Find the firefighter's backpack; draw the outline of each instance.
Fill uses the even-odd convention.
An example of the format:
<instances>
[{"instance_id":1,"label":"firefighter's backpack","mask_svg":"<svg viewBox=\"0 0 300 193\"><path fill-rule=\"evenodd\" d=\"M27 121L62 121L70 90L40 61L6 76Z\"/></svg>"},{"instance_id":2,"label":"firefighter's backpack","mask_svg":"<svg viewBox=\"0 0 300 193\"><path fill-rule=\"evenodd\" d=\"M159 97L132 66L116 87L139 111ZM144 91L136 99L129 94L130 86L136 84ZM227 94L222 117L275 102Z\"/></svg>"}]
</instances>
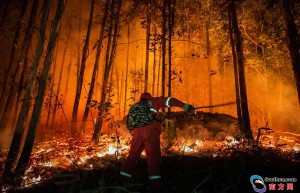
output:
<instances>
[{"instance_id":1,"label":"firefighter's backpack","mask_svg":"<svg viewBox=\"0 0 300 193\"><path fill-rule=\"evenodd\" d=\"M127 129L131 131L135 128L144 127L144 126L151 125L153 121L153 117L152 113L150 109L150 103L146 100L139 101L141 102L136 103L130 107L128 114L126 117L126 123Z\"/></svg>"}]
</instances>

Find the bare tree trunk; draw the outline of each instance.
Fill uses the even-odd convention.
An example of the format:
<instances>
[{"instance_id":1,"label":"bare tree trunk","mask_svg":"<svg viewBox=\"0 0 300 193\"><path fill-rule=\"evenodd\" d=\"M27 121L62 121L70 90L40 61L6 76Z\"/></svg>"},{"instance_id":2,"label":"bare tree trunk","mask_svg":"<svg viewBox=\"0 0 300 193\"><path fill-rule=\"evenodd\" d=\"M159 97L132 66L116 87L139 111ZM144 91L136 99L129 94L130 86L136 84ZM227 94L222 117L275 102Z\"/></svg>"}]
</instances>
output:
<instances>
[{"instance_id":1,"label":"bare tree trunk","mask_svg":"<svg viewBox=\"0 0 300 193\"><path fill-rule=\"evenodd\" d=\"M160 74L162 59L162 51L163 50L159 49L159 58L158 62L159 60L158 69L157 84L157 97L159 95L160 81Z\"/></svg>"},{"instance_id":2,"label":"bare tree trunk","mask_svg":"<svg viewBox=\"0 0 300 193\"><path fill-rule=\"evenodd\" d=\"M53 127L49 124L51 124L50 119L52 113L51 113L53 108L53 104L52 101L53 97L55 97L55 99L57 98L54 96L52 95L55 93L51 92L50 93L48 106L48 110L46 126L49 130L49 126L51 128ZM51 79L52 80L51 83L51 91L55 90L54 89L55 81L56 70L57 62L58 49L58 45L56 46L57 48L55 54L53 63L54 63L53 73ZM55 103L56 103L56 99L54 102Z\"/></svg>"},{"instance_id":3,"label":"bare tree trunk","mask_svg":"<svg viewBox=\"0 0 300 193\"><path fill-rule=\"evenodd\" d=\"M112 10L111 16L110 27L108 38L107 50L105 51L110 52L106 54L106 63L104 72L102 89L101 96L100 105L104 105L106 98L106 93L108 82L110 71L112 67L113 62L116 49L117 45L118 34L119 28L119 24L120 12L122 4L122 0L118 0L117 7L118 5L117 11L118 12L114 13L114 0L113 0L111 5L112 5L111 11ZM99 110L94 132L93 134L93 138L92 138L95 143L99 143L100 134L102 127L103 121L102 116L104 112L104 108L102 106ZM112 31L114 32L112 45L111 46L111 41ZM115 18L115 22L113 24L114 15L116 14ZM112 27L114 27L114 30L112 30Z\"/></svg>"},{"instance_id":4,"label":"bare tree trunk","mask_svg":"<svg viewBox=\"0 0 300 193\"><path fill-rule=\"evenodd\" d=\"M288 40L288 44L289 52L293 68L295 83L296 81L296 85L298 96L298 101L300 106L300 39L295 22L293 14L291 8L291 1L289 0L281 0L285 20L286 30L286 36Z\"/></svg>"},{"instance_id":5,"label":"bare tree trunk","mask_svg":"<svg viewBox=\"0 0 300 193\"><path fill-rule=\"evenodd\" d=\"M168 23L169 28L168 44L169 48L168 51L169 57L168 55L169 63L168 82L168 96L171 97L172 95L172 37L174 26L174 20L175 10L176 0L171 0L173 1L168 1L168 12L169 10ZM170 107L169 110L170 112Z\"/></svg>"},{"instance_id":6,"label":"bare tree trunk","mask_svg":"<svg viewBox=\"0 0 300 193\"><path fill-rule=\"evenodd\" d=\"M23 20L26 10L28 4L28 0L23 0L22 7L20 14L17 21L16 29L13 41L13 44L11 52L8 66L8 70L5 74L3 87L1 92L0 105L1 107L5 106L9 97L10 87L15 86L16 74L20 67L20 64L15 61L16 58L18 58L18 52L17 48L19 44L20 32L22 26ZM0 109L0 119L1 121L4 112L4 108L1 108Z\"/></svg>"},{"instance_id":7,"label":"bare tree trunk","mask_svg":"<svg viewBox=\"0 0 300 193\"><path fill-rule=\"evenodd\" d=\"M15 162L21 146L22 137L24 133L24 129L29 110L31 96L34 85L34 81L36 77L38 66L39 61L42 54L44 45L47 21L51 3L51 0L47 1L44 1L42 9L42 15L40 25L40 36L38 41L34 59L31 72L29 78L25 93L24 98L19 115L15 130L10 148L5 162L5 166L2 177L2 181L10 183L13 175L12 171L12 167Z\"/></svg>"},{"instance_id":8,"label":"bare tree trunk","mask_svg":"<svg viewBox=\"0 0 300 193\"><path fill-rule=\"evenodd\" d=\"M209 102L209 106L212 106L213 105L212 92L212 84L211 67L211 52L209 32L209 21L207 21L206 24L206 43L207 47L206 51L207 57L208 75L208 94ZM209 109L210 114L211 113L213 112L213 108L211 107Z\"/></svg>"},{"instance_id":9,"label":"bare tree trunk","mask_svg":"<svg viewBox=\"0 0 300 193\"><path fill-rule=\"evenodd\" d=\"M54 120L55 120L56 112L59 102L59 93L61 92L60 90L62 77L64 64L65 62L67 50L70 37L71 31L71 24L68 31L68 32L66 41L64 50L63 55L60 71L58 85L57 91L56 92L54 105L53 109L53 113L51 123L51 128L53 128ZM57 49L58 51L58 48Z\"/></svg>"},{"instance_id":10,"label":"bare tree trunk","mask_svg":"<svg viewBox=\"0 0 300 193\"><path fill-rule=\"evenodd\" d=\"M80 12L79 10L78 25L78 31L77 42L78 40L77 45L77 80L76 85L78 85L80 73L80 63L81 65L80 61L81 49L80 50L81 44L81 21L82 17L81 19L82 13L82 2L84 1L78 0L79 1L79 5L80 9L79 7Z\"/></svg>"},{"instance_id":11,"label":"bare tree trunk","mask_svg":"<svg viewBox=\"0 0 300 193\"><path fill-rule=\"evenodd\" d=\"M231 19L232 17L231 13L231 9L228 9L229 28L229 35L232 51L233 63L234 71L235 89L236 98L237 110L237 114L239 126L241 129L243 126L242 116L241 109L241 101L239 84L239 80L238 76L239 76L238 72L236 54L233 35L232 23Z\"/></svg>"},{"instance_id":12,"label":"bare tree trunk","mask_svg":"<svg viewBox=\"0 0 300 193\"><path fill-rule=\"evenodd\" d=\"M5 8L4 9L5 11L3 13L0 24L0 28L1 30L4 26L4 23L6 19L8 10L9 10L9 6L12 1L10 0L6 0Z\"/></svg>"},{"instance_id":13,"label":"bare tree trunk","mask_svg":"<svg viewBox=\"0 0 300 193\"><path fill-rule=\"evenodd\" d=\"M82 53L82 58L81 63L80 72L78 80L76 89L76 93L74 103L72 115L71 131L71 135L74 137L76 135L77 131L77 118L78 110L80 99L83 81L85 68L85 64L87 59L89 46L89 42L91 29L92 25L94 8L95 0L92 0L91 5L90 11L89 22L86 37L85 44Z\"/></svg>"},{"instance_id":14,"label":"bare tree trunk","mask_svg":"<svg viewBox=\"0 0 300 193\"><path fill-rule=\"evenodd\" d=\"M65 5L65 0L58 0L55 17L52 24L52 28L51 33L49 39L46 56L40 80L39 81L39 87L37 93L37 98L35 101L32 114L35 115L31 117L29 126L28 133L26 137L24 147L22 152L18 163L16 169L16 175L17 179L20 179L19 183L21 183L22 175L24 175L25 170L28 163L33 146L37 129L44 100L45 93L47 88L47 84L49 71L52 63L53 55L60 27L60 22L64 11Z\"/></svg>"},{"instance_id":15,"label":"bare tree trunk","mask_svg":"<svg viewBox=\"0 0 300 193\"><path fill-rule=\"evenodd\" d=\"M232 26L234 34L235 49L237 56L237 67L239 82L239 88L241 101L240 102L242 118L243 125L241 126L242 131L246 138L251 139L253 139L252 131L251 130L249 113L248 109L248 105L246 85L245 78L244 65L243 50L241 37L240 32L238 27L238 23L235 4L234 5L234 0L230 1L231 18Z\"/></svg>"},{"instance_id":16,"label":"bare tree trunk","mask_svg":"<svg viewBox=\"0 0 300 193\"><path fill-rule=\"evenodd\" d=\"M147 14L146 19L147 23L146 38L146 59L145 63L146 61L145 68L145 83L144 92L147 92L148 90L148 82L149 66L149 59L150 43L150 31L151 23L150 6L150 0L147 0Z\"/></svg>"},{"instance_id":17,"label":"bare tree trunk","mask_svg":"<svg viewBox=\"0 0 300 193\"><path fill-rule=\"evenodd\" d=\"M156 42L157 30L155 25L154 28L154 32L153 47L153 74L152 81L153 79L152 86L152 93L154 96L155 92L155 88L156 72L156 48L157 40Z\"/></svg>"},{"instance_id":18,"label":"bare tree trunk","mask_svg":"<svg viewBox=\"0 0 300 193\"><path fill-rule=\"evenodd\" d=\"M69 81L70 73L72 65L72 49L71 51L71 55L69 59L69 63L67 69L67 77L64 91L63 98L63 104L66 100L66 96L68 92ZM70 28L72 28L72 25L70 25Z\"/></svg>"},{"instance_id":19,"label":"bare tree trunk","mask_svg":"<svg viewBox=\"0 0 300 193\"><path fill-rule=\"evenodd\" d=\"M124 118L126 113L127 99L128 83L128 79L129 63L129 58L130 42L130 14L132 13L129 13L128 20L127 37L127 48L126 61L126 65L125 82L125 90L124 105L123 116Z\"/></svg>"},{"instance_id":20,"label":"bare tree trunk","mask_svg":"<svg viewBox=\"0 0 300 193\"><path fill-rule=\"evenodd\" d=\"M5 108L11 109L11 113L5 113L8 111L4 110L4 115L11 118L12 119L5 118L3 117L4 124L0 127L4 129L8 127L11 128L15 128L21 104L20 106L19 102L22 97L23 97L25 89L26 83L28 80L28 75L27 77L26 72L28 69L28 59L30 47L32 43L32 41L34 26L36 24L38 8L39 8L39 0L34 0L32 6L28 23L26 28L21 50L21 54L18 60L18 63L23 63L22 69L19 80L17 92L17 97L11 97L7 100L11 100L12 102L9 101L6 103L11 105Z\"/></svg>"},{"instance_id":21,"label":"bare tree trunk","mask_svg":"<svg viewBox=\"0 0 300 193\"><path fill-rule=\"evenodd\" d=\"M93 70L90 88L88 94L87 100L83 117L80 129L82 133L85 133L85 129L86 123L87 120L90 107L90 102L91 102L94 91L94 89L96 78L98 72L100 55L101 53L103 40L104 38L105 27L108 13L108 6L110 2L110 0L106 0L105 6L105 10L102 22L101 30L100 31L99 38L97 46L97 50L96 57Z\"/></svg>"},{"instance_id":22,"label":"bare tree trunk","mask_svg":"<svg viewBox=\"0 0 300 193\"><path fill-rule=\"evenodd\" d=\"M167 4L167 0L165 0L163 1L162 14L163 19L162 28L162 95L164 98L165 94L165 78L166 62L166 31L166 12Z\"/></svg>"}]
</instances>

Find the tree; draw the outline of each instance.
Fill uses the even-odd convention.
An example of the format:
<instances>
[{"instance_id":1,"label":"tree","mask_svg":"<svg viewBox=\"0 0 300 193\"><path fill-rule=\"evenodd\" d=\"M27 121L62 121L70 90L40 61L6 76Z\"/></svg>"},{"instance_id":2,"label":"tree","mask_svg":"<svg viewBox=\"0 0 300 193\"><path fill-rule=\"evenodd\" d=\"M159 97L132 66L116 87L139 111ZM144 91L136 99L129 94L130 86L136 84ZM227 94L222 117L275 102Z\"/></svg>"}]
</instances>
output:
<instances>
[{"instance_id":1,"label":"tree","mask_svg":"<svg viewBox=\"0 0 300 193\"><path fill-rule=\"evenodd\" d=\"M166 14L167 4L167 0L163 0L162 15L163 18L161 19L163 20L162 23L162 83L161 81L162 87L162 96L165 96L165 78L166 62L166 30Z\"/></svg>"},{"instance_id":2,"label":"tree","mask_svg":"<svg viewBox=\"0 0 300 193\"><path fill-rule=\"evenodd\" d=\"M151 18L150 11L151 7L150 0L147 0L147 4L146 23L146 56L145 73L145 83L144 92L148 91L148 83L149 67L149 58L150 44L150 40Z\"/></svg>"},{"instance_id":3,"label":"tree","mask_svg":"<svg viewBox=\"0 0 300 193\"><path fill-rule=\"evenodd\" d=\"M173 1L168 1L168 36L168 47L169 45L168 53L169 57L168 55L169 62L168 60L169 65L168 80L168 96L171 97L172 89L172 36L174 28L174 22L175 10L176 0L171 0Z\"/></svg>"},{"instance_id":4,"label":"tree","mask_svg":"<svg viewBox=\"0 0 300 193\"><path fill-rule=\"evenodd\" d=\"M37 93L37 98L35 101L32 113L32 116L29 125L28 134L27 134L22 152L16 168L16 178L20 180L19 183L21 183L21 177L24 173L27 165L30 158L30 154L31 154L35 138L36 131L38 126L42 109L45 94L47 87L48 76L52 62L54 52L58 34L60 28L61 18L63 14L65 6L65 0L58 0L55 17L52 24L51 28L51 32L47 48L46 57L44 61L43 68L41 76L39 80L39 87Z\"/></svg>"},{"instance_id":5,"label":"tree","mask_svg":"<svg viewBox=\"0 0 300 193\"><path fill-rule=\"evenodd\" d=\"M253 139L252 131L251 131L249 114L248 107L247 94L244 69L244 65L243 50L241 37L238 25L238 24L235 1L234 0L230 0L228 8L229 9L229 13L228 15L230 24L232 27L232 31L229 33L233 33L233 38L234 38L232 43L233 49L232 49L234 54L235 52L236 56L236 64L237 62L236 68L237 68L235 76L239 77L235 79L239 83L235 83L239 86L237 91L239 94L238 93L237 105L240 106L241 112L241 116L239 125L242 131L246 138L251 139Z\"/></svg>"},{"instance_id":6,"label":"tree","mask_svg":"<svg viewBox=\"0 0 300 193\"><path fill-rule=\"evenodd\" d=\"M112 0L111 6L110 23L109 27L107 44L106 55L104 71L103 79L102 83L101 96L99 110L97 118L93 135L92 139L95 143L99 143L100 133L102 128L103 122L103 116L105 111L107 110L105 102L107 97L107 89L109 80L109 76L113 63L116 50L118 37L119 27L120 12L122 4L122 0L117 0L116 4L114 0ZM117 6L117 10L115 13L115 6Z\"/></svg>"},{"instance_id":7,"label":"tree","mask_svg":"<svg viewBox=\"0 0 300 193\"><path fill-rule=\"evenodd\" d=\"M40 34L39 38L35 52L35 55L32 66L24 96L24 98L18 118L16 125L15 130L10 148L5 162L5 165L2 176L2 181L10 182L11 178L13 174L12 169L14 162L15 162L21 147L21 141L24 133L26 121L31 103L31 97L33 90L34 86L34 82L37 73L39 61L43 51L45 39L46 27L48 16L51 4L52 1L44 1L42 8L42 14L40 24L40 31L39 29Z\"/></svg>"},{"instance_id":8,"label":"tree","mask_svg":"<svg viewBox=\"0 0 300 193\"><path fill-rule=\"evenodd\" d=\"M80 68L80 71L76 88L76 92L74 102L72 114L71 133L71 135L74 137L76 135L77 131L77 118L78 110L80 99L83 82L85 67L86 61L88 56L89 42L91 30L92 25L94 8L95 0L92 0L91 2L91 6L90 11L89 20L87 32L85 42L82 52L82 56Z\"/></svg>"},{"instance_id":9,"label":"tree","mask_svg":"<svg viewBox=\"0 0 300 193\"><path fill-rule=\"evenodd\" d=\"M95 82L96 80L96 76L98 72L99 62L101 51L103 46L103 42L105 29L108 12L108 8L110 1L111 0L106 0L105 7L104 15L102 21L99 37L97 44L97 50L96 57L92 74L90 89L89 90L87 100L83 117L80 129L82 133L83 132L85 131L85 127L88 116L89 111L90 109L90 105L94 91Z\"/></svg>"},{"instance_id":10,"label":"tree","mask_svg":"<svg viewBox=\"0 0 300 193\"><path fill-rule=\"evenodd\" d=\"M62 78L63 70L65 62L67 51L69 41L71 32L71 25L70 25L68 30L67 37L64 50L63 53L63 55L60 71L58 85L57 91L56 92L54 105L53 109L53 113L51 123L51 128L53 128L53 126L56 114L57 108L57 107L59 104L59 99L58 97L61 91L60 90L61 86L61 82ZM58 51L58 48L57 49Z\"/></svg>"},{"instance_id":11,"label":"tree","mask_svg":"<svg viewBox=\"0 0 300 193\"><path fill-rule=\"evenodd\" d=\"M17 63L15 64L17 65L15 73L13 76L15 77L10 87L10 88L7 101L4 107L3 115L0 122L0 127L2 130L6 129L8 124L12 122L12 127L14 122L8 121L9 120L13 117L15 117L11 115L17 114L18 105L16 104L18 100L23 89L21 85L23 84L25 71L27 67L27 60L29 49L31 42L33 31L33 24L35 24L36 17L39 3L38 4L38 0L35 0L32 5L30 16L28 23L26 28L24 37L22 41L20 52ZM22 68L20 80L18 82L18 73ZM24 66L21 67L20 65L24 60ZM14 105L16 106L14 109ZM20 14L23 15L24 13ZM24 10L21 11L24 12Z\"/></svg>"},{"instance_id":12,"label":"tree","mask_svg":"<svg viewBox=\"0 0 300 193\"><path fill-rule=\"evenodd\" d=\"M17 72L20 67L19 65L20 64L15 61L15 58L18 58L18 52L17 47L19 43L20 33L20 32L22 25L24 16L26 12L26 9L28 4L28 0L23 0L22 4L22 8L19 16L17 21L16 28L14 36L12 49L10 55L7 74L6 72L5 74L3 88L1 91L0 106L3 107L7 104L7 101L10 96L9 95L11 89L14 89L11 87L15 86L14 82L17 76L16 77ZM1 108L0 111L0 119L1 121L4 111L5 108Z\"/></svg>"},{"instance_id":13,"label":"tree","mask_svg":"<svg viewBox=\"0 0 300 193\"><path fill-rule=\"evenodd\" d=\"M300 38L296 25L294 21L294 17L291 8L291 1L289 0L281 0L285 22L286 30L286 35L288 42L288 46L290 57L292 64L294 75L294 77L298 94L298 101L300 106Z\"/></svg>"}]
</instances>

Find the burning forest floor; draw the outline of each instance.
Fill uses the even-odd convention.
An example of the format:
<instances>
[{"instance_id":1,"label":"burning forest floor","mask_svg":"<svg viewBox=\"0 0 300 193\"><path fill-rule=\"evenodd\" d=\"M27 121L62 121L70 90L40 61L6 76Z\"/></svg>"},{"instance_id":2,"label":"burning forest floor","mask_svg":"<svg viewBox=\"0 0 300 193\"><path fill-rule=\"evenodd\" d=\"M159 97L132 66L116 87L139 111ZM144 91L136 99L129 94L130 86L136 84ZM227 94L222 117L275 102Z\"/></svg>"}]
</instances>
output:
<instances>
[{"instance_id":1,"label":"burning forest floor","mask_svg":"<svg viewBox=\"0 0 300 193\"><path fill-rule=\"evenodd\" d=\"M259 175L265 177L272 177L295 178L300 179L300 137L289 133L281 133L277 132L271 133L267 131L260 136L260 142L251 142L228 135L221 139L215 140L199 138L198 133L192 132L196 129L192 126L185 134L178 131L177 135L173 135L171 145L170 139L165 130L162 137L162 192L183 193L201 192L212 193L231 193L254 192L249 179L251 175ZM60 193L71 192L82 192L86 193L93 192L110 193L121 192L143 192L147 186L148 180L146 159L144 153L137 166L132 182L121 185L117 183L121 164L128 153L130 141L130 135L120 136L103 134L98 145L92 143L89 135L75 140L66 136L58 135L49 140L36 140L30 161L21 186L10 187L5 185L1 187L3 192L41 192L45 193L56 192ZM2 151L0 158L0 164L3 170L5 156L8 152ZM293 188L296 193L300 191L300 183L296 182ZM211 121L205 123L211 125ZM208 127L205 124L206 132Z\"/></svg>"}]
</instances>

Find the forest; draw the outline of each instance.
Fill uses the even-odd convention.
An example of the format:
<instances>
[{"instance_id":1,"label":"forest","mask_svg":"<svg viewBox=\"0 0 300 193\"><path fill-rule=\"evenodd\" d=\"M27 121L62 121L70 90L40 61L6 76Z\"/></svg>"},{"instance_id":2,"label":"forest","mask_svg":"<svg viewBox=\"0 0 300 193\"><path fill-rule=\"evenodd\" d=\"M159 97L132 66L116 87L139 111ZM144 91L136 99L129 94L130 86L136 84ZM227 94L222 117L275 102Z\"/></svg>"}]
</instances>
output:
<instances>
[{"instance_id":1,"label":"forest","mask_svg":"<svg viewBox=\"0 0 300 193\"><path fill-rule=\"evenodd\" d=\"M121 165L128 155L132 136L126 127L126 116L131 106L139 101L141 93L148 92L155 97L173 97L196 107L195 113L185 112L179 107L165 108L158 113L164 117L160 142L162 158L161 169L161 192L186 193L291 192L299 192L300 188L300 62L300 2L295 0L69 0L0 0L0 184L2 192L148 192L147 156L143 152L140 160L137 164L133 182L121 185L117 183ZM261 177L251 182L252 176ZM278 177L284 181L275 181Z\"/></svg>"}]
</instances>

